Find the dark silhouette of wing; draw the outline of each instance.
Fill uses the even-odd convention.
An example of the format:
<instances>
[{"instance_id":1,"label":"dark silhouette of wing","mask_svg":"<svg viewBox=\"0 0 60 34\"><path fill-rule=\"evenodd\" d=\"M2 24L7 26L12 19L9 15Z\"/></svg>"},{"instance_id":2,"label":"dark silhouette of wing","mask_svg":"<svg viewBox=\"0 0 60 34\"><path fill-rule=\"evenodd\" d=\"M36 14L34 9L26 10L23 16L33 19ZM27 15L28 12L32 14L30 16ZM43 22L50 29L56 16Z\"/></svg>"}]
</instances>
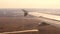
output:
<instances>
[{"instance_id":1,"label":"dark silhouette of wing","mask_svg":"<svg viewBox=\"0 0 60 34\"><path fill-rule=\"evenodd\" d=\"M24 11L24 16L27 16L28 14L28 12L26 10L22 9L23 13Z\"/></svg>"}]
</instances>

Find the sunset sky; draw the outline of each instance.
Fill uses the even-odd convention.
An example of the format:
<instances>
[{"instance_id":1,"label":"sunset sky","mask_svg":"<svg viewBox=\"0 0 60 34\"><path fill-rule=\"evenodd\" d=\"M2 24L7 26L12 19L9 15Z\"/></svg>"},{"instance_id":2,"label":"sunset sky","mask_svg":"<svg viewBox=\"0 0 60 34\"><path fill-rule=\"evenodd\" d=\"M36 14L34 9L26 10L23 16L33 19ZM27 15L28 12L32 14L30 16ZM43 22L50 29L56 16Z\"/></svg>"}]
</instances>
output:
<instances>
[{"instance_id":1,"label":"sunset sky","mask_svg":"<svg viewBox=\"0 0 60 34\"><path fill-rule=\"evenodd\" d=\"M54 8L52 9L59 8L60 10L60 0L0 0L0 8Z\"/></svg>"}]
</instances>

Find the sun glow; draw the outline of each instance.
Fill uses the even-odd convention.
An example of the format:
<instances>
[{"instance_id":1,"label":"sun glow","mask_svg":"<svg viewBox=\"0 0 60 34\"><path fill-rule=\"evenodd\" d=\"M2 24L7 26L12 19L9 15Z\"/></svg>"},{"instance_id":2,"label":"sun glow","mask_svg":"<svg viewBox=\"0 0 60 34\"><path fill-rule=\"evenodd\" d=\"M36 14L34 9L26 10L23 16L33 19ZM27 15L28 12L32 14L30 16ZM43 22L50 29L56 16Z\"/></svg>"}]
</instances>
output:
<instances>
[{"instance_id":1,"label":"sun glow","mask_svg":"<svg viewBox=\"0 0 60 34\"><path fill-rule=\"evenodd\" d=\"M59 3L60 0L0 0L0 8L60 8L60 1Z\"/></svg>"}]
</instances>

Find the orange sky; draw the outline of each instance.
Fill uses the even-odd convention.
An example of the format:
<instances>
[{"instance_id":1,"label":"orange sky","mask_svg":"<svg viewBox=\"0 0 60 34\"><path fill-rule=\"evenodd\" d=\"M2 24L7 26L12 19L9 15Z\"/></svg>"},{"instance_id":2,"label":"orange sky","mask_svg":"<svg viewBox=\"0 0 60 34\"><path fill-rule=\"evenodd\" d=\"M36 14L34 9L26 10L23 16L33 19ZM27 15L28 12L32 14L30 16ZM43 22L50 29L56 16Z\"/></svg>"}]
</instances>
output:
<instances>
[{"instance_id":1,"label":"orange sky","mask_svg":"<svg viewBox=\"0 0 60 34\"><path fill-rule=\"evenodd\" d=\"M60 8L60 0L0 0L0 8L55 8L53 9L57 8Z\"/></svg>"}]
</instances>

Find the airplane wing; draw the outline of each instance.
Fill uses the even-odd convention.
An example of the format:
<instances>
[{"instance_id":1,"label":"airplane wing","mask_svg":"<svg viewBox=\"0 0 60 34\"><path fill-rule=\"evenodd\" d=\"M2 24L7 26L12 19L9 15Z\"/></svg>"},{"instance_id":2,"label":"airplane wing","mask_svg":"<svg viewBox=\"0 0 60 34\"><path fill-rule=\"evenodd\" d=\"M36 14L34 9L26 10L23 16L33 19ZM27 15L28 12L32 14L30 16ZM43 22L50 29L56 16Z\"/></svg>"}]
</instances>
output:
<instances>
[{"instance_id":1,"label":"airplane wing","mask_svg":"<svg viewBox=\"0 0 60 34\"><path fill-rule=\"evenodd\" d=\"M36 17L43 22L44 22L57 27L60 27L60 16L48 14L36 12L29 12L29 15L32 15Z\"/></svg>"}]
</instances>

